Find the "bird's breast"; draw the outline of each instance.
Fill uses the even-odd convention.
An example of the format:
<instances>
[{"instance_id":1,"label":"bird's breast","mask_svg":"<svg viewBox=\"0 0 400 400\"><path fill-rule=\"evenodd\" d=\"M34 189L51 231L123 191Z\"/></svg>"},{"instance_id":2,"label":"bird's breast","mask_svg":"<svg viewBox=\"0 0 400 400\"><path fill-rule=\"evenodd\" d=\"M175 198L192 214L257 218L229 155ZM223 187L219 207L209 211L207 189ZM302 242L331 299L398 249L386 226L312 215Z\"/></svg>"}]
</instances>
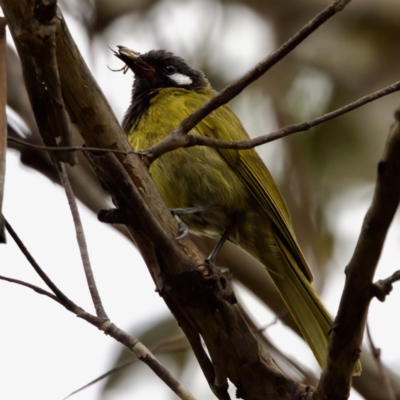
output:
<instances>
[{"instance_id":1,"label":"bird's breast","mask_svg":"<svg viewBox=\"0 0 400 400\"><path fill-rule=\"evenodd\" d=\"M181 217L192 231L207 235L220 234L224 231L230 218L245 211L249 206L249 192L238 175L225 160L217 149L200 146L189 148L181 148L163 155L152 164L149 171L159 190L167 206L171 208L183 208L201 206L217 206L212 210ZM188 116L214 95L214 91L208 95L197 95L181 89L166 89L153 98L147 111L141 118L138 126L127 135L133 148L137 151L146 149L163 139L170 133ZM189 134L201 135L205 133L197 126Z\"/></svg>"},{"instance_id":2,"label":"bird's breast","mask_svg":"<svg viewBox=\"0 0 400 400\"><path fill-rule=\"evenodd\" d=\"M248 206L247 190L233 170L229 167L216 150L205 147L196 147L198 148L179 149L163 156L154 162L149 170L167 206L171 208L184 208L202 206L213 206L212 209L181 217L188 225L191 230L208 236L219 235L224 231L228 224L230 218L234 218L236 214L243 212Z\"/></svg>"}]
</instances>

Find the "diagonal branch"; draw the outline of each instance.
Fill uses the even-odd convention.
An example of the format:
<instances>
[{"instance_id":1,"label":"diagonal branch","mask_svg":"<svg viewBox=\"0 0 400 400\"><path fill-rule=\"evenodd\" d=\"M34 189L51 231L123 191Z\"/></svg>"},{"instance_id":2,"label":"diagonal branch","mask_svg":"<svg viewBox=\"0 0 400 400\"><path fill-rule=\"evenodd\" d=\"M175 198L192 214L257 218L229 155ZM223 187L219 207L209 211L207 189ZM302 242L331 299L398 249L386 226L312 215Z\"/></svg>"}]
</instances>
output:
<instances>
[{"instance_id":1,"label":"diagonal branch","mask_svg":"<svg viewBox=\"0 0 400 400\"><path fill-rule=\"evenodd\" d=\"M44 295L61 304L62 304L58 297L51 293L35 285L16 279L3 276L0 276L0 280L3 280L12 283L27 287L39 294Z\"/></svg>"},{"instance_id":2,"label":"diagonal branch","mask_svg":"<svg viewBox=\"0 0 400 400\"><path fill-rule=\"evenodd\" d=\"M317 15L277 50L272 53L242 77L231 83L217 95L185 119L169 136L153 146L144 154L148 164L152 162L163 154L180 147L185 146L176 142L185 141L180 138L187 136L187 133L192 129L203 119L219 107L227 103L243 91L245 88L258 79L293 50L309 36L328 20L338 12L343 10L350 0L335 0ZM187 141L191 141L188 137Z\"/></svg>"},{"instance_id":3,"label":"diagonal branch","mask_svg":"<svg viewBox=\"0 0 400 400\"><path fill-rule=\"evenodd\" d=\"M52 291L60 301L68 310L72 312L77 313L76 305L59 289L42 269L28 250L22 241L7 220L5 218L5 226L7 231L13 239L17 245L20 250L37 273L44 282Z\"/></svg>"},{"instance_id":4,"label":"diagonal branch","mask_svg":"<svg viewBox=\"0 0 400 400\"><path fill-rule=\"evenodd\" d=\"M365 217L359 239L353 255L346 269L346 279L338 313L333 326L329 346L328 359L315 394L315 400L330 398L337 400L347 399L349 394L353 369L359 355L370 302L375 295L376 290L373 284L373 279L387 233L400 201L400 112L396 111L396 124L389 135L384 153L378 165L378 178L372 203Z\"/></svg>"},{"instance_id":5,"label":"diagonal branch","mask_svg":"<svg viewBox=\"0 0 400 400\"><path fill-rule=\"evenodd\" d=\"M5 243L4 218L2 214L2 207L4 194L4 190L6 161L7 135L6 111L7 97L6 59L6 19L0 16L0 243Z\"/></svg>"},{"instance_id":6,"label":"diagonal branch","mask_svg":"<svg viewBox=\"0 0 400 400\"><path fill-rule=\"evenodd\" d=\"M142 344L139 340L123 331L110 321L100 316L95 316L87 312L76 304L61 292L40 267L9 223L5 219L6 228L28 261L42 279L56 295L55 297L50 293L40 288L25 282L10 278L0 277L0 279L19 284L25 286L51 298L59 303L78 317L85 320L124 345L138 357L138 359L148 365L153 371L158 376L166 383L168 387L178 395L178 397L184 400L196 400L194 396L178 381L172 375L155 357L147 347Z\"/></svg>"},{"instance_id":7,"label":"diagonal branch","mask_svg":"<svg viewBox=\"0 0 400 400\"><path fill-rule=\"evenodd\" d=\"M151 157L151 162L165 153L181 147L206 146L214 148L232 149L241 150L249 149L277 140L295 133L307 131L326 122L343 115L385 96L400 91L400 81L365 96L357 100L344 106L313 119L284 127L277 130L253 139L238 141L226 141L204 136L184 135L177 137L168 136L173 142L173 147L170 147L168 138L156 144L158 151L157 156L154 156L153 150L154 146L148 149L138 153L131 150L124 150L76 146L70 147L50 147L31 144L24 140L12 137L8 137L8 141L32 148L42 151L64 152L78 151L82 151L86 150L95 153L109 152L117 154L139 154Z\"/></svg>"},{"instance_id":8,"label":"diagonal branch","mask_svg":"<svg viewBox=\"0 0 400 400\"><path fill-rule=\"evenodd\" d=\"M56 146L59 140L61 145L66 146L71 145L70 125L65 108L61 90L60 78L56 54L55 34L59 21L57 2L51 1L37 0L30 12L30 26L25 26L26 32L30 38L29 47L23 42L15 42L21 59L29 60L29 67L23 69L24 78L35 119L42 138L46 145ZM61 153L59 159L73 165L77 162L74 153Z\"/></svg>"},{"instance_id":9,"label":"diagonal branch","mask_svg":"<svg viewBox=\"0 0 400 400\"><path fill-rule=\"evenodd\" d=\"M161 341L150 347L150 351L154 354L169 354L177 352L186 351L190 349L189 343L188 342L183 334L180 334L166 339ZM89 387L112 375L117 372L122 370L136 363L138 359L137 358L131 360L111 369L89 382L83 386L75 390L68 395L62 400L66 400L74 395L83 391Z\"/></svg>"},{"instance_id":10,"label":"diagonal branch","mask_svg":"<svg viewBox=\"0 0 400 400\"><path fill-rule=\"evenodd\" d=\"M60 162L60 169L59 173L62 186L64 187L73 219L76 233L76 236L80 252L86 278L89 289L96 312L97 316L104 319L109 319L104 309L99 292L98 291L91 265L84 232L76 201L64 164Z\"/></svg>"},{"instance_id":11,"label":"diagonal branch","mask_svg":"<svg viewBox=\"0 0 400 400\"><path fill-rule=\"evenodd\" d=\"M400 91L400 81L395 83L359 99L335 110L313 119L284 127L277 130L253 139L238 141L229 141L217 139L212 137L192 135L180 135L173 133L163 140L148 149L139 153L147 157L152 162L157 158L166 153L181 147L206 146L214 148L232 149L241 150L250 149L290 135L295 133L307 131L328 121L350 112L358 108L385 96Z\"/></svg>"},{"instance_id":12,"label":"diagonal branch","mask_svg":"<svg viewBox=\"0 0 400 400\"><path fill-rule=\"evenodd\" d=\"M383 385L382 396L383 394L382 400L396 400L395 394L390 382L387 372L384 367L382 363L381 356L381 349L377 348L374 343L371 334L370 329L367 323L367 336L370 347L378 368L379 374Z\"/></svg>"}]
</instances>

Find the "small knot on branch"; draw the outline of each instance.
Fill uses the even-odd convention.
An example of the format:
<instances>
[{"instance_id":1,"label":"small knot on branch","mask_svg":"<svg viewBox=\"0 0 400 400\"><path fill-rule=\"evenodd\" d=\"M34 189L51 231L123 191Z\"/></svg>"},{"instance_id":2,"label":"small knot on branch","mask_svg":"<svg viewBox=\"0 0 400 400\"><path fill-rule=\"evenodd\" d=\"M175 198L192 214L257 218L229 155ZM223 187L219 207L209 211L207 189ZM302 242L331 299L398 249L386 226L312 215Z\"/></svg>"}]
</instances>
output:
<instances>
[{"instance_id":1,"label":"small knot on branch","mask_svg":"<svg viewBox=\"0 0 400 400\"><path fill-rule=\"evenodd\" d=\"M380 176L384 174L387 168L387 163L383 161L380 161L378 164L378 169L377 167L378 175Z\"/></svg>"},{"instance_id":2,"label":"small knot on branch","mask_svg":"<svg viewBox=\"0 0 400 400\"><path fill-rule=\"evenodd\" d=\"M383 280L379 280L373 284L373 296L377 298L379 301L383 302L393 289L393 283L400 280L400 270L398 270L389 277Z\"/></svg>"},{"instance_id":3,"label":"small knot on branch","mask_svg":"<svg viewBox=\"0 0 400 400\"><path fill-rule=\"evenodd\" d=\"M336 0L333 2L333 6L336 12L341 11L352 1L350 0Z\"/></svg>"},{"instance_id":4,"label":"small knot on branch","mask_svg":"<svg viewBox=\"0 0 400 400\"><path fill-rule=\"evenodd\" d=\"M103 209L98 211L97 217L100 222L112 224L124 224L127 222L127 218L124 212L120 209Z\"/></svg>"},{"instance_id":5,"label":"small knot on branch","mask_svg":"<svg viewBox=\"0 0 400 400\"><path fill-rule=\"evenodd\" d=\"M204 264L200 264L197 268L197 270L204 276L202 277L208 278L212 276L212 272L208 265Z\"/></svg>"},{"instance_id":6,"label":"small knot on branch","mask_svg":"<svg viewBox=\"0 0 400 400\"><path fill-rule=\"evenodd\" d=\"M150 166L154 160L154 154L148 151L149 150L143 150L145 151L138 152L136 153L147 168L151 167Z\"/></svg>"},{"instance_id":7,"label":"small knot on branch","mask_svg":"<svg viewBox=\"0 0 400 400\"><path fill-rule=\"evenodd\" d=\"M112 327L113 324L112 324L110 320L106 319L102 324L99 329L104 332L104 334L108 335L108 333Z\"/></svg>"}]
</instances>

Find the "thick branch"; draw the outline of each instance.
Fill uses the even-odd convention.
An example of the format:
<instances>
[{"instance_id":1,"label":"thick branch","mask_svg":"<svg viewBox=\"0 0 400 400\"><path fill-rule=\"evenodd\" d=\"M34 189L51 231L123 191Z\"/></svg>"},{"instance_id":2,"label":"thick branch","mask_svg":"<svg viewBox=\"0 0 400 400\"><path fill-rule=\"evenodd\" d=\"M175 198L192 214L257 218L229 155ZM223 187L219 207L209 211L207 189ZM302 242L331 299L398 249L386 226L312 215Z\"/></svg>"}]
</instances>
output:
<instances>
[{"instance_id":1,"label":"thick branch","mask_svg":"<svg viewBox=\"0 0 400 400\"><path fill-rule=\"evenodd\" d=\"M2 214L2 206L4 194L5 173L6 161L7 135L6 113L7 95L6 63L6 22L5 18L0 17L0 243L5 243L4 222L4 218Z\"/></svg>"},{"instance_id":2,"label":"thick branch","mask_svg":"<svg viewBox=\"0 0 400 400\"><path fill-rule=\"evenodd\" d=\"M336 400L347 399L350 390L352 371L359 356L369 305L375 294L373 279L386 236L388 230L400 201L400 126L399 121L400 113L396 112L397 121L389 135L383 156L378 166L378 178L372 203L365 217L359 239L354 253L346 270L346 281L340 304L339 310L332 329L327 362L315 395L316 399L332 398Z\"/></svg>"},{"instance_id":3,"label":"thick branch","mask_svg":"<svg viewBox=\"0 0 400 400\"><path fill-rule=\"evenodd\" d=\"M71 145L69 123L62 96L56 56L55 41L55 34L59 20L57 14L57 5L55 0L46 1L36 0L34 6L29 11L30 23L24 26L24 31L19 34L29 36L29 45L23 40L15 42L19 54L24 66L23 71L30 101L41 136L46 145L56 146L59 138L61 145L66 146ZM76 161L74 153L59 153L58 158L73 165Z\"/></svg>"}]
</instances>

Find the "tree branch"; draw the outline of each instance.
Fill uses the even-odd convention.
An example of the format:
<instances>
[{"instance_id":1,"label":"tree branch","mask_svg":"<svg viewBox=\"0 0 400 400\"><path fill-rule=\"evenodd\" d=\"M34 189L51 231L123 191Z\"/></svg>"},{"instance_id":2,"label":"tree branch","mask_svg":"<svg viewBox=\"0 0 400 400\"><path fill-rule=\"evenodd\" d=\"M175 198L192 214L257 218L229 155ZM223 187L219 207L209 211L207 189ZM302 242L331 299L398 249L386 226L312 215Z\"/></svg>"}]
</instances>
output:
<instances>
[{"instance_id":1,"label":"tree branch","mask_svg":"<svg viewBox=\"0 0 400 400\"><path fill-rule=\"evenodd\" d=\"M399 181L400 171L400 112L396 111L396 124L389 135L384 153L378 165L378 178L372 203L365 217L359 239L353 255L346 269L346 279L338 313L333 326L330 339L327 362L315 394L315 400L330 398L337 400L348 399L352 377L353 368L359 356L369 305L376 291L372 282L386 236L388 230L400 201L400 185Z\"/></svg>"},{"instance_id":2,"label":"tree branch","mask_svg":"<svg viewBox=\"0 0 400 400\"><path fill-rule=\"evenodd\" d=\"M6 67L6 19L0 16L0 243L5 243L4 218L2 214L2 208L4 193L6 160L7 138L6 110L7 98L7 90Z\"/></svg>"},{"instance_id":3,"label":"tree branch","mask_svg":"<svg viewBox=\"0 0 400 400\"><path fill-rule=\"evenodd\" d=\"M76 309L77 306L57 287L42 269L30 253L22 241L7 220L5 218L5 226L7 231L13 239L17 245L20 250L37 273L44 282L52 291L64 306L70 311L75 313L79 312Z\"/></svg>"},{"instance_id":4,"label":"tree branch","mask_svg":"<svg viewBox=\"0 0 400 400\"><path fill-rule=\"evenodd\" d=\"M98 291L91 265L84 232L76 201L64 164L60 162L60 167L59 174L61 183L64 188L73 219L78 244L86 278L88 286L96 312L97 316L104 319L109 319L104 309L99 292Z\"/></svg>"},{"instance_id":5,"label":"tree branch","mask_svg":"<svg viewBox=\"0 0 400 400\"><path fill-rule=\"evenodd\" d=\"M13 137L8 137L7 140L8 143L14 143L25 147L34 149L40 151L57 153L58 152L64 152L85 151L97 154L101 154L107 152L124 155L131 154L139 154L131 149L127 151L123 150L114 149L106 148L90 147L82 146L66 146L68 147L60 146L46 146L38 145L31 143L26 140Z\"/></svg>"},{"instance_id":6,"label":"tree branch","mask_svg":"<svg viewBox=\"0 0 400 400\"><path fill-rule=\"evenodd\" d=\"M30 101L37 125L45 144L51 146L57 146L57 139L60 139L60 145L67 146L71 144L70 133L70 127L62 96L55 47L55 34L59 21L57 13L57 4L55 0L46 1L42 0L36 0L34 6L30 11L30 24L25 26L24 34L29 36L29 46L23 41L15 42L20 57L26 61L23 71ZM74 153L61 153L59 159L73 165L76 161Z\"/></svg>"},{"instance_id":7,"label":"tree branch","mask_svg":"<svg viewBox=\"0 0 400 400\"><path fill-rule=\"evenodd\" d=\"M277 50L272 53L242 77L233 82L220 92L214 97L184 120L181 123L170 135L150 148L146 152L142 152L146 158L146 163L149 164L165 153L181 147L186 147L185 142L190 143L192 136L187 136L187 133L196 126L199 122L218 108L227 103L243 91L245 88L258 79L293 50L309 36L328 20L338 12L343 10L350 0L335 0L316 16ZM186 140L181 138L187 137Z\"/></svg>"},{"instance_id":8,"label":"tree branch","mask_svg":"<svg viewBox=\"0 0 400 400\"><path fill-rule=\"evenodd\" d=\"M176 352L185 351L191 348L190 347L186 337L184 334L180 334L179 337L174 336L161 341L150 347L150 351L154 354L168 354ZM132 360L111 369L89 382L83 386L75 390L68 395L62 400L66 400L76 394L83 391L89 387L112 375L117 372L135 364L138 360L137 358ZM172 347L167 345L172 344Z\"/></svg>"},{"instance_id":9,"label":"tree branch","mask_svg":"<svg viewBox=\"0 0 400 400\"><path fill-rule=\"evenodd\" d=\"M385 279L377 281L374 285L374 295L379 299L377 300L383 301L385 300L387 295L392 291L393 287L393 283L400 281L400 270L396 271L392 275Z\"/></svg>"},{"instance_id":10,"label":"tree branch","mask_svg":"<svg viewBox=\"0 0 400 400\"><path fill-rule=\"evenodd\" d=\"M3 280L12 283L27 287L35 291L36 293L47 296L60 304L62 304L58 297L51 293L35 285L16 279L3 276L0 276L0 280Z\"/></svg>"},{"instance_id":11,"label":"tree branch","mask_svg":"<svg viewBox=\"0 0 400 400\"><path fill-rule=\"evenodd\" d=\"M310 120L286 126L277 130L253 139L238 141L226 141L204 136L184 135L177 137L170 135L166 138L150 148L140 152L119 150L115 149L79 147L52 147L35 145L17 138L9 137L8 141L39 150L59 152L82 151L87 150L95 153L108 152L125 155L130 154L139 154L142 156L149 156L152 161L169 151L182 147L205 146L217 148L243 150L252 148L277 140L295 133L307 131L315 127L352 111L378 99L393 93L400 91L400 81L362 97L355 101L328 113ZM157 156L153 156L153 148L157 145Z\"/></svg>"},{"instance_id":12,"label":"tree branch","mask_svg":"<svg viewBox=\"0 0 400 400\"><path fill-rule=\"evenodd\" d=\"M265 135L252 139L240 141L227 141L205 136L188 135L175 131L165 138L148 149L138 153L146 157L151 162L166 153L182 147L205 146L217 148L243 150L252 148L277 140L295 133L307 131L314 127L352 111L371 102L400 90L400 81L361 98L351 103L316 118L306 121L284 127Z\"/></svg>"},{"instance_id":13,"label":"tree branch","mask_svg":"<svg viewBox=\"0 0 400 400\"><path fill-rule=\"evenodd\" d=\"M385 369L382 363L380 355L381 355L381 350L374 345L369 327L367 323L367 336L370 347L378 368L380 377L382 381L383 387L383 395L382 400L396 400L396 397L390 383L390 381Z\"/></svg>"},{"instance_id":14,"label":"tree branch","mask_svg":"<svg viewBox=\"0 0 400 400\"><path fill-rule=\"evenodd\" d=\"M44 272L35 260L16 233L5 219L6 228L28 261L42 279L55 294L55 296L33 285L20 281L11 278L1 277L1 279L20 284L47 296L56 301L80 318L85 320L130 349L139 359L150 367L156 375L160 377L167 385L172 390L183 400L196 400L194 396L178 381L169 372L155 357L148 348L141 343L138 339L128 334L119 328L108 319L100 316L95 316L87 312L77 305L60 291L57 287Z\"/></svg>"}]
</instances>

